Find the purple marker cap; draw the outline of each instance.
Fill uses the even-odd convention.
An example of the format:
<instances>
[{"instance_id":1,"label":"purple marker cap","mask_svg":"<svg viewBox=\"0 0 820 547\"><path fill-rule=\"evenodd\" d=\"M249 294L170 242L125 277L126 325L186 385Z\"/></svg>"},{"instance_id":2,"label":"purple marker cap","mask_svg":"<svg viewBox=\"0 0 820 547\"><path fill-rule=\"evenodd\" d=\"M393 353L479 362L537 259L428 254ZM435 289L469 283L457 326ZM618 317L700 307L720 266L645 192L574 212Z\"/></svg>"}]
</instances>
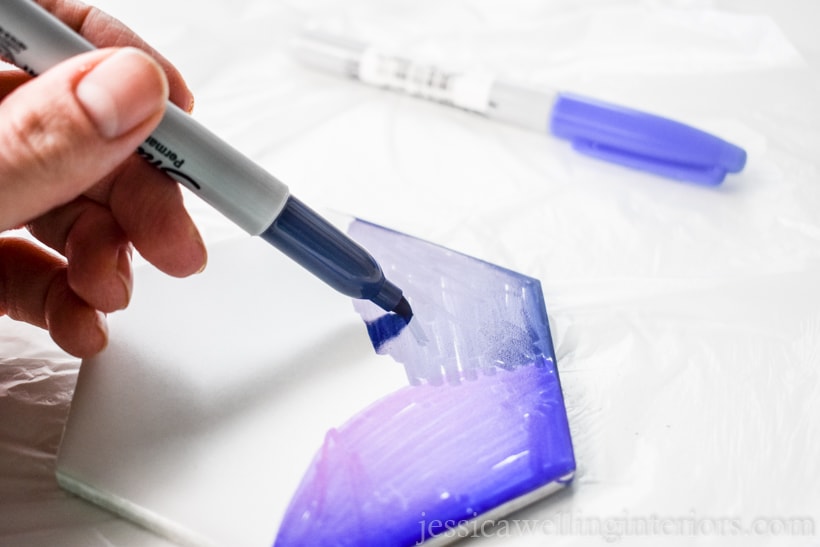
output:
<instances>
[{"instance_id":1,"label":"purple marker cap","mask_svg":"<svg viewBox=\"0 0 820 547\"><path fill-rule=\"evenodd\" d=\"M707 185L719 185L728 173L742 170L746 161L746 153L743 149L713 135L673 120L605 102L569 93L559 93L551 113L550 130L556 137L571 140L576 151L604 160L667 177Z\"/></svg>"}]
</instances>

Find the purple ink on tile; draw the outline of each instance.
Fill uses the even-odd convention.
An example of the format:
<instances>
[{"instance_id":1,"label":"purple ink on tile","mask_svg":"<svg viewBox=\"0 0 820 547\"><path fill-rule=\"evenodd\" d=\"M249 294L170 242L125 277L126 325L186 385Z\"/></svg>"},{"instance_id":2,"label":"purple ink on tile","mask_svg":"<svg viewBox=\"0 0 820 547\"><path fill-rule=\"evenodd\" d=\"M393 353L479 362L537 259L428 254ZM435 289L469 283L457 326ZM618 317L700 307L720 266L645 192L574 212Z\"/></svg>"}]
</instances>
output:
<instances>
[{"instance_id":1,"label":"purple ink on tile","mask_svg":"<svg viewBox=\"0 0 820 547\"><path fill-rule=\"evenodd\" d=\"M541 496L571 480L575 465L568 425L539 281L380 227L357 221L350 229L351 235L366 246L411 300L415 316L407 326L388 319L374 306L354 304L365 320L375 348L405 365L411 385L381 398L326 435L325 442L312 461L284 517L275 543L277 547L301 545L407 546L452 533L455 526L496 515L492 512L523 499Z\"/></svg>"},{"instance_id":2,"label":"purple ink on tile","mask_svg":"<svg viewBox=\"0 0 820 547\"><path fill-rule=\"evenodd\" d=\"M279 547L302 545L409 546L438 535L556 481L568 480L575 468L559 382L553 368L530 366L502 372L458 385L408 386L375 403L337 429L330 431L294 496L283 521L275 545Z\"/></svg>"}]
</instances>

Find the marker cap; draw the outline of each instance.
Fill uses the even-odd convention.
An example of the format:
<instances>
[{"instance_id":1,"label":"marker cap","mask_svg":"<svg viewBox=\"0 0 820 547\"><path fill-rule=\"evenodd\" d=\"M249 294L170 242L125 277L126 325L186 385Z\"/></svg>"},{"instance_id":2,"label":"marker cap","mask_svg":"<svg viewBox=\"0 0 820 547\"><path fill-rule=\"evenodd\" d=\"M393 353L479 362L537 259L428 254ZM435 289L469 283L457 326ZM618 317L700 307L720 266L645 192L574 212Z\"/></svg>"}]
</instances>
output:
<instances>
[{"instance_id":1,"label":"marker cap","mask_svg":"<svg viewBox=\"0 0 820 547\"><path fill-rule=\"evenodd\" d=\"M719 185L728 173L740 172L746 163L746 151L713 135L673 120L605 102L569 93L559 93L552 111L549 129L554 136L571 140L576 151L610 162L672 178L707 185Z\"/></svg>"}]
</instances>

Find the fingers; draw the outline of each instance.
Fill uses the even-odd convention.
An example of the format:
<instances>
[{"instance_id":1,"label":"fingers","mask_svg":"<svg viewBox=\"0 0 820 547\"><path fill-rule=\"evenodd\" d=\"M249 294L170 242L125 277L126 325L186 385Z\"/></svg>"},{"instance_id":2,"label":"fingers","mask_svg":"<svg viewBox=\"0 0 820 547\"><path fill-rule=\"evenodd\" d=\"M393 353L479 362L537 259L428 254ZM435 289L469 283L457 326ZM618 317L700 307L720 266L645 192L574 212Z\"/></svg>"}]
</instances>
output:
<instances>
[{"instance_id":1,"label":"fingers","mask_svg":"<svg viewBox=\"0 0 820 547\"><path fill-rule=\"evenodd\" d=\"M14 319L25 321L49 330L54 341L67 352L80 357L90 356L102 350L107 342L107 330L103 314L94 309L77 296L69 287L64 263L58 258L43 251L30 242L15 238L0 238L0 312L5 313Z\"/></svg>"},{"instance_id":2,"label":"fingers","mask_svg":"<svg viewBox=\"0 0 820 547\"><path fill-rule=\"evenodd\" d=\"M163 272L178 277L183 277L204 270L207 260L207 250L199 233L184 206L182 193L179 185L160 172L148 165L141 158L134 156L127 161L118 177L113 181L108 198L108 204L114 217L143 257Z\"/></svg>"},{"instance_id":3,"label":"fingers","mask_svg":"<svg viewBox=\"0 0 820 547\"><path fill-rule=\"evenodd\" d=\"M73 0L38 0L39 4L54 14L65 23L97 47L135 47L147 52L161 65L167 76L170 92L169 99L178 106L188 112L192 111L194 102L192 94L185 83L181 75L173 65L121 22L98 9Z\"/></svg>"},{"instance_id":4,"label":"fingers","mask_svg":"<svg viewBox=\"0 0 820 547\"><path fill-rule=\"evenodd\" d=\"M68 262L68 279L71 287L79 296L98 309L109 312L124 308L130 299L132 280L130 264L131 242L147 260L166 273L181 277L203 270L207 260L206 248L192 220L185 210L179 186L135 157L128 160L122 174L112 185L106 207L88 198L81 198L54 210L30 223L28 228L35 237L67 258Z\"/></svg>"},{"instance_id":5,"label":"fingers","mask_svg":"<svg viewBox=\"0 0 820 547\"><path fill-rule=\"evenodd\" d=\"M101 50L74 57L19 87L0 103L0 230L18 226L79 195L122 163L153 130L163 116L167 94L167 82L161 68L144 53L131 47L120 50Z\"/></svg>"},{"instance_id":6,"label":"fingers","mask_svg":"<svg viewBox=\"0 0 820 547\"><path fill-rule=\"evenodd\" d=\"M143 257L163 272L178 277L184 277L203 270L207 262L206 247L194 223L185 208L180 186L136 156L132 156L122 164L113 175L85 194L91 199L83 198L55 210L29 223L28 228L37 239L69 258L69 278L75 291L93 304L99 304L98 300L89 300L90 296L83 287L74 283L80 279L89 279L89 287L106 286L95 274L100 270L79 260L80 254L66 255L70 235L74 237L75 245L100 246L100 252L110 252L108 263L118 263L121 244L112 243L114 227L103 229L103 223L114 222ZM90 222L90 230L77 230L75 224L80 216L89 213L92 205L108 213L108 219ZM95 222L100 222L100 230L92 229ZM105 311L112 311L107 307L99 307ZM119 273L125 275L126 271L122 268Z\"/></svg>"},{"instance_id":7,"label":"fingers","mask_svg":"<svg viewBox=\"0 0 820 547\"><path fill-rule=\"evenodd\" d=\"M29 229L40 240L65 256L68 262L67 273L69 286L81 298L91 306L104 312L112 312L126 307L129 302L132 290L131 249L128 239L108 209L88 199L79 199L54 211L30 224Z\"/></svg>"}]
</instances>

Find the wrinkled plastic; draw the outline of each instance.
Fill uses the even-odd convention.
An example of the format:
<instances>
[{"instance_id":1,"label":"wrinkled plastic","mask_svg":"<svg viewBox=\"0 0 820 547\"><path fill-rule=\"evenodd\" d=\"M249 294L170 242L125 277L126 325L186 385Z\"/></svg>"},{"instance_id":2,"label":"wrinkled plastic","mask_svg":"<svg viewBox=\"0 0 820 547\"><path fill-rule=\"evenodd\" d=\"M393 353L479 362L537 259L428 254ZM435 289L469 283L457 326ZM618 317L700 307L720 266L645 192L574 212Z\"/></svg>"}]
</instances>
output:
<instances>
[{"instance_id":1,"label":"wrinkled plastic","mask_svg":"<svg viewBox=\"0 0 820 547\"><path fill-rule=\"evenodd\" d=\"M197 97L196 117L280 177L306 202L357 215L540 279L547 302L578 467L572 488L516 515L540 523L575 516L578 526L630 518L735 519L748 528L756 518L807 516L820 523L820 365L820 287L820 113L815 3L692 1L537 2L532 0L418 3L354 0L340 4L322 0L301 5L244 0L192 10L189 2L148 0L138 3L95 1L129 22L182 69ZM748 166L717 189L674 183L580 156L562 142L424 102L360 87L298 66L286 50L287 40L308 18L334 22L341 31L454 66L477 65L526 83L550 85L681 120L742 146L748 153ZM0 387L0 494L0 545L168 545L143 531L60 492L53 478L53 456L76 370L41 337L4 319ZM774 535L724 537L714 532L700 535L621 536L618 545L810 545L816 538ZM577 527L467 543L495 545L572 545L588 540ZM194 199L187 201L210 243L238 231Z\"/></svg>"}]
</instances>

